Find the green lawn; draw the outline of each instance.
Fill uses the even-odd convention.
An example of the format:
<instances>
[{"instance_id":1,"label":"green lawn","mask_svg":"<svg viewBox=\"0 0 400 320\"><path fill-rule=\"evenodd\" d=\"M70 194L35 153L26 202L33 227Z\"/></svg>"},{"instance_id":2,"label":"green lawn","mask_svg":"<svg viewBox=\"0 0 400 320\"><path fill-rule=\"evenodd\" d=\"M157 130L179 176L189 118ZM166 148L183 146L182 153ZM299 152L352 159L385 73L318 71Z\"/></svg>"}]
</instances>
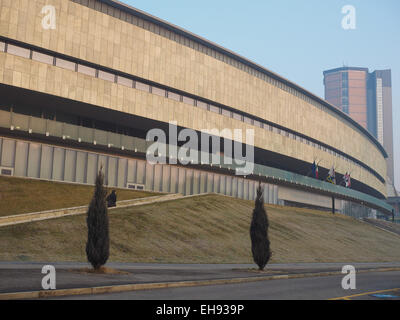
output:
<instances>
[{"instance_id":1,"label":"green lawn","mask_svg":"<svg viewBox=\"0 0 400 320\"><path fill-rule=\"evenodd\" d=\"M84 205L88 205L93 195L94 186L89 186L74 184L62 183L39 180L0 176L0 216L4 216L25 213ZM116 189L118 200L124 200L138 198L155 195L155 193L130 190L124 189L111 188L108 190Z\"/></svg>"},{"instance_id":2,"label":"green lawn","mask_svg":"<svg viewBox=\"0 0 400 320\"><path fill-rule=\"evenodd\" d=\"M252 263L249 232L250 221L254 202L243 200L212 194L134 207L116 209L110 212L110 261L176 263ZM318 211L288 207L266 206L270 222L270 237L274 263L306 262L351 262L400 261L400 237L389 233L349 217ZM85 249L87 233L85 214L0 228L0 260L63 261L86 261Z\"/></svg>"}]
</instances>

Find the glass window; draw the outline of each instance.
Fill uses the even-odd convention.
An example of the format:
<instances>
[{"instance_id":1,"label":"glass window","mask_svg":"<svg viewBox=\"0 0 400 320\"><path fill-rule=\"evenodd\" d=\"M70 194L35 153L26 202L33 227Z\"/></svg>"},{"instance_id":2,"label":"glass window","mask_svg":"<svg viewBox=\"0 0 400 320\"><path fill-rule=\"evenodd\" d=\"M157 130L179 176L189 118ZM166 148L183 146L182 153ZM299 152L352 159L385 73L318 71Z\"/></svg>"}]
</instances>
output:
<instances>
[{"instance_id":1,"label":"glass window","mask_svg":"<svg viewBox=\"0 0 400 320\"><path fill-rule=\"evenodd\" d=\"M165 91L166 90L162 89L156 87L152 87L152 93L160 96L165 97Z\"/></svg>"},{"instance_id":2,"label":"glass window","mask_svg":"<svg viewBox=\"0 0 400 320\"><path fill-rule=\"evenodd\" d=\"M168 92L168 98L172 99L176 101L180 102L180 95L172 92Z\"/></svg>"},{"instance_id":3,"label":"glass window","mask_svg":"<svg viewBox=\"0 0 400 320\"><path fill-rule=\"evenodd\" d=\"M76 125L78 124L78 117L69 114L61 113L57 112L56 115L56 120L60 122L63 122Z\"/></svg>"},{"instance_id":4,"label":"glass window","mask_svg":"<svg viewBox=\"0 0 400 320\"><path fill-rule=\"evenodd\" d=\"M253 120L253 122L254 126L262 128L262 123L257 120Z\"/></svg>"},{"instance_id":5,"label":"glass window","mask_svg":"<svg viewBox=\"0 0 400 320\"><path fill-rule=\"evenodd\" d=\"M207 110L208 110L207 105L207 103L201 101L197 101L197 106L202 109Z\"/></svg>"},{"instance_id":6,"label":"glass window","mask_svg":"<svg viewBox=\"0 0 400 320\"><path fill-rule=\"evenodd\" d=\"M44 109L43 112L43 118L51 120L54 120L55 116L55 111L47 109Z\"/></svg>"},{"instance_id":7,"label":"glass window","mask_svg":"<svg viewBox=\"0 0 400 320\"><path fill-rule=\"evenodd\" d=\"M114 74L99 70L98 77L101 79L108 81L115 82L115 76Z\"/></svg>"},{"instance_id":8,"label":"glass window","mask_svg":"<svg viewBox=\"0 0 400 320\"><path fill-rule=\"evenodd\" d=\"M148 92L150 92L150 86L141 82L137 81L136 82L136 87L135 85L136 89L137 89Z\"/></svg>"},{"instance_id":9,"label":"glass window","mask_svg":"<svg viewBox=\"0 0 400 320\"><path fill-rule=\"evenodd\" d=\"M11 108L10 106L4 105L0 105L0 110L1 110L5 111L10 112Z\"/></svg>"},{"instance_id":10,"label":"glass window","mask_svg":"<svg viewBox=\"0 0 400 320\"><path fill-rule=\"evenodd\" d=\"M13 112L15 113L27 115L32 115L32 111L33 109L26 105L16 105L14 106L13 107Z\"/></svg>"},{"instance_id":11,"label":"glass window","mask_svg":"<svg viewBox=\"0 0 400 320\"><path fill-rule=\"evenodd\" d=\"M229 117L231 117L231 112L225 109L222 109L222 115Z\"/></svg>"},{"instance_id":12,"label":"glass window","mask_svg":"<svg viewBox=\"0 0 400 320\"><path fill-rule=\"evenodd\" d=\"M5 51L5 43L0 41L0 51L3 52Z\"/></svg>"},{"instance_id":13,"label":"glass window","mask_svg":"<svg viewBox=\"0 0 400 320\"><path fill-rule=\"evenodd\" d=\"M250 124L252 124L252 120L249 118L245 116L244 118L244 122Z\"/></svg>"},{"instance_id":14,"label":"glass window","mask_svg":"<svg viewBox=\"0 0 400 320\"><path fill-rule=\"evenodd\" d=\"M242 116L241 115L234 112L233 113L233 118L240 121L242 120Z\"/></svg>"},{"instance_id":15,"label":"glass window","mask_svg":"<svg viewBox=\"0 0 400 320\"><path fill-rule=\"evenodd\" d=\"M11 54L26 58L30 58L30 50L28 49L22 48L14 45L8 44L7 48L7 52Z\"/></svg>"},{"instance_id":16,"label":"glass window","mask_svg":"<svg viewBox=\"0 0 400 320\"><path fill-rule=\"evenodd\" d=\"M96 73L96 69L86 66L79 64L78 65L78 72L84 74L85 74L89 76L95 77Z\"/></svg>"},{"instance_id":17,"label":"glass window","mask_svg":"<svg viewBox=\"0 0 400 320\"><path fill-rule=\"evenodd\" d=\"M95 128L101 130L105 131L114 132L116 131L116 127L115 124L105 122L101 121L96 121L95 124Z\"/></svg>"},{"instance_id":18,"label":"glass window","mask_svg":"<svg viewBox=\"0 0 400 320\"><path fill-rule=\"evenodd\" d=\"M88 118L81 118L81 126L89 128L93 128L93 120Z\"/></svg>"},{"instance_id":19,"label":"glass window","mask_svg":"<svg viewBox=\"0 0 400 320\"><path fill-rule=\"evenodd\" d=\"M56 58L56 66L66 69L70 70L75 71L75 65L77 65L73 62L65 60L60 58Z\"/></svg>"},{"instance_id":20,"label":"glass window","mask_svg":"<svg viewBox=\"0 0 400 320\"><path fill-rule=\"evenodd\" d=\"M184 96L183 97L183 102L185 103L193 106L194 104L194 99Z\"/></svg>"},{"instance_id":21,"label":"glass window","mask_svg":"<svg viewBox=\"0 0 400 320\"><path fill-rule=\"evenodd\" d=\"M54 60L53 56L52 56L38 52L34 51L32 53L32 59L36 61L48 64L53 64L53 60Z\"/></svg>"},{"instance_id":22,"label":"glass window","mask_svg":"<svg viewBox=\"0 0 400 320\"><path fill-rule=\"evenodd\" d=\"M210 111L216 113L220 113L220 108L216 106L212 105L210 105Z\"/></svg>"},{"instance_id":23,"label":"glass window","mask_svg":"<svg viewBox=\"0 0 400 320\"><path fill-rule=\"evenodd\" d=\"M125 77L117 76L117 83L125 86L130 87L132 88L133 84L133 80L126 78Z\"/></svg>"}]
</instances>

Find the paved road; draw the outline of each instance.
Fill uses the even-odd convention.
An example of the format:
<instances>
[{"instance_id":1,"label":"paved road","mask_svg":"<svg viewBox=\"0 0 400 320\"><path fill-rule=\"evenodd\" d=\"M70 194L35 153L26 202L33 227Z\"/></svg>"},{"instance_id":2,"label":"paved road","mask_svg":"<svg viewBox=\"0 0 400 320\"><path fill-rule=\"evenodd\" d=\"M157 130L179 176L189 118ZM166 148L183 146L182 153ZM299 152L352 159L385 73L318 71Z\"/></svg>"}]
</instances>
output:
<instances>
[{"instance_id":1,"label":"paved road","mask_svg":"<svg viewBox=\"0 0 400 320\"><path fill-rule=\"evenodd\" d=\"M61 297L58 299L118 299L141 300L145 299L164 300L217 300L221 299L236 300L303 299L329 299L341 297L347 299L353 300L366 299L395 299L400 300L400 272L380 272L362 273L356 276L356 290L343 290L341 286L342 276L336 276L277 280L275 280L236 284L209 286L163 289L136 291L111 294L84 296L77 296ZM376 296L372 296L375 294L387 295L382 297Z\"/></svg>"},{"instance_id":2,"label":"paved road","mask_svg":"<svg viewBox=\"0 0 400 320\"><path fill-rule=\"evenodd\" d=\"M116 285L138 283L145 283L233 278L322 272L331 271L340 272L343 265L348 264L354 265L357 270L375 268L400 267L400 262L378 263L308 263L286 264L269 264L263 274L252 271L256 266L247 264L147 264L125 263L110 263L106 266L127 272L119 275L84 274L75 270L84 267L88 267L87 263L59 262L0 262L0 293L42 290L41 281L44 276L41 272L42 265L51 264L55 266L57 275L57 289ZM231 285L222 285L218 286L168 289L152 291L142 291L103 296L92 296L93 299L105 298L116 299L303 299L325 299L363 292L395 288L400 287L400 273L387 272L381 273L359 273L357 290L349 293L341 289L341 276L284 280L277 280ZM82 296L72 298L88 298Z\"/></svg>"}]
</instances>

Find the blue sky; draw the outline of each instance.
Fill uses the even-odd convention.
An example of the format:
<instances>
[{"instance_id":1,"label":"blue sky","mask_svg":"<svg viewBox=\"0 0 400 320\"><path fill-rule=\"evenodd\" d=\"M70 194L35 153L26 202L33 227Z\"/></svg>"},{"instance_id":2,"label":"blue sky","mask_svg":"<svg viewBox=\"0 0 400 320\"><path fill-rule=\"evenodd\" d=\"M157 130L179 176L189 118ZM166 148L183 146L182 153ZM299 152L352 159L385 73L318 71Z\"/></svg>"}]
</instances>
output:
<instances>
[{"instance_id":1,"label":"blue sky","mask_svg":"<svg viewBox=\"0 0 400 320\"><path fill-rule=\"evenodd\" d=\"M123 2L190 31L233 51L279 74L324 98L323 70L339 67L344 65L352 66L367 67L371 70L391 68L392 72L395 173L396 186L400 191L400 126L396 125L400 122L400 0L332 0L328 1L314 0L301 1L297 0L254 0L245 2L236 0L193 1L183 0L123 0ZM346 5L353 5L356 10L356 30L343 30L341 23L343 16L341 8Z\"/></svg>"}]
</instances>

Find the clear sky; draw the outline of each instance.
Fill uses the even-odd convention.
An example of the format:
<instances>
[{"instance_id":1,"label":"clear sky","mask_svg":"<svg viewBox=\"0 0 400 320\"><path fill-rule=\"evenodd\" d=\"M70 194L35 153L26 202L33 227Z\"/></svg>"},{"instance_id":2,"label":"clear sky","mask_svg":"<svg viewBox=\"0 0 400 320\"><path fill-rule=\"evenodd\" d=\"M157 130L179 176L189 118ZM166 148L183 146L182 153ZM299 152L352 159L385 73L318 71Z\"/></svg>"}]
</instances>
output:
<instances>
[{"instance_id":1,"label":"clear sky","mask_svg":"<svg viewBox=\"0 0 400 320\"><path fill-rule=\"evenodd\" d=\"M247 2L235 0L204 0L200 1L178 0L121 0L123 2L190 31L237 53L296 83L324 99L323 70L345 66L367 67L371 70L391 68L392 72L395 178L397 190L400 190L400 115L400 0L305 0L252 0ZM346 5L352 5L356 11L356 29L345 30L341 27L344 15L341 8Z\"/></svg>"}]
</instances>

